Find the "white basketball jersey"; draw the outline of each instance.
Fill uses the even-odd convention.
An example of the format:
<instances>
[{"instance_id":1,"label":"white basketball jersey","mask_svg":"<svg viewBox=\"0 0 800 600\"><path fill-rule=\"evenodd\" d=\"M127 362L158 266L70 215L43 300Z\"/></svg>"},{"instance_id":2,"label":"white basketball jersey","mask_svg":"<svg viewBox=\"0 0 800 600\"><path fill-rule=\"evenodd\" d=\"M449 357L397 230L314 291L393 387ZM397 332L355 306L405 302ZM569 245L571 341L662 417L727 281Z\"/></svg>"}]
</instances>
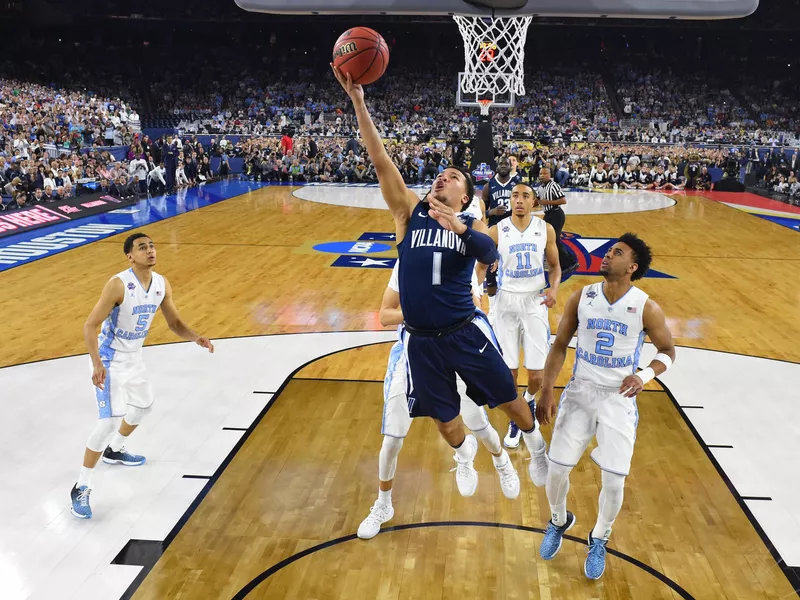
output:
<instances>
[{"instance_id":1,"label":"white basketball jersey","mask_svg":"<svg viewBox=\"0 0 800 600\"><path fill-rule=\"evenodd\" d=\"M533 293L541 291L546 285L544 273L544 260L547 241L547 223L540 218L532 217L529 226L523 231L518 230L514 225L510 217L497 223L499 263L497 272L498 288L505 291L520 293Z\"/></svg>"},{"instance_id":2,"label":"white basketball jersey","mask_svg":"<svg viewBox=\"0 0 800 600\"><path fill-rule=\"evenodd\" d=\"M103 323L98 340L101 358L111 360L116 352L135 352L140 350L147 335L153 319L165 295L165 282L162 276L153 272L149 289L145 290L131 268L116 275L124 284L124 298L121 304L115 307Z\"/></svg>"},{"instance_id":3,"label":"white basketball jersey","mask_svg":"<svg viewBox=\"0 0 800 600\"><path fill-rule=\"evenodd\" d=\"M481 207L481 199L477 195L473 195L472 202L465 208L463 212L467 214L474 216L476 220L484 220L484 215L483 211Z\"/></svg>"},{"instance_id":4,"label":"white basketball jersey","mask_svg":"<svg viewBox=\"0 0 800 600\"><path fill-rule=\"evenodd\" d=\"M578 308L578 326L575 368L573 372L575 378L588 381L600 386L618 388L627 376L635 373L639 362L644 341L643 314L648 295L640 289L632 286L625 295L610 305L603 292L603 282L583 287Z\"/></svg>"}]
</instances>

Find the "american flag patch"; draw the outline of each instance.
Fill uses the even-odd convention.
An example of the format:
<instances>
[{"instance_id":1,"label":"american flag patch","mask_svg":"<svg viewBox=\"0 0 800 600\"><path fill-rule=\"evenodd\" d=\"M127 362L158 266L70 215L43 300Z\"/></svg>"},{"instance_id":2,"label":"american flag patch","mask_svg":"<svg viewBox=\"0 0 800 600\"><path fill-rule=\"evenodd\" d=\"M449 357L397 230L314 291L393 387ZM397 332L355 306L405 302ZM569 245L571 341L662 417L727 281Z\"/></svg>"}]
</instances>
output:
<instances>
[{"instance_id":1,"label":"american flag patch","mask_svg":"<svg viewBox=\"0 0 800 600\"><path fill-rule=\"evenodd\" d=\"M627 307L627 313L637 313L637 308L635 307Z\"/></svg>"}]
</instances>

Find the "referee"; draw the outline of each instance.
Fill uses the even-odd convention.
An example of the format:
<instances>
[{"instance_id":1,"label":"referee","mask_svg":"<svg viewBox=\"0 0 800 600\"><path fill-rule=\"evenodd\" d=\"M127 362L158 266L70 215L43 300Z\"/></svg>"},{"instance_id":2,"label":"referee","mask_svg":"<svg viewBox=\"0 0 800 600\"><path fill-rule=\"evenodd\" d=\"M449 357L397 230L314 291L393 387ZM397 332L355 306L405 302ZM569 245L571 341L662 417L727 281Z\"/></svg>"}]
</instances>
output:
<instances>
[{"instance_id":1,"label":"referee","mask_svg":"<svg viewBox=\"0 0 800 600\"><path fill-rule=\"evenodd\" d=\"M542 166L539 176L541 186L536 189L537 203L544 207L544 220L554 228L556 236L560 264L562 271L562 278L575 270L578 265L577 261L574 257L564 246L561 241L561 233L565 223L565 214L561 206L566 204L566 199L561 187L557 182L551 179L551 169L547 166Z\"/></svg>"}]
</instances>

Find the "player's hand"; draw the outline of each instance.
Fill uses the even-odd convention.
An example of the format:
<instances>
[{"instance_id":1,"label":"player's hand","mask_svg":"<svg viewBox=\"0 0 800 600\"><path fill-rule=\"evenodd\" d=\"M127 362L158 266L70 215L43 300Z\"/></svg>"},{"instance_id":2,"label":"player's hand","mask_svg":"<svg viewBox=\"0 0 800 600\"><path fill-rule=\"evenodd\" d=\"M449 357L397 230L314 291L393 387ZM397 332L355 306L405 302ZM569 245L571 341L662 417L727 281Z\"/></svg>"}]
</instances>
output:
<instances>
[{"instance_id":1,"label":"player's hand","mask_svg":"<svg viewBox=\"0 0 800 600\"><path fill-rule=\"evenodd\" d=\"M208 338L202 337L198 337L195 341L196 344L204 348L208 349L210 353L214 353L214 347L212 343Z\"/></svg>"},{"instance_id":2,"label":"player's hand","mask_svg":"<svg viewBox=\"0 0 800 600\"><path fill-rule=\"evenodd\" d=\"M557 292L551 288L548 288L541 294L542 300L540 304L544 304L549 308L553 308L557 302Z\"/></svg>"},{"instance_id":3,"label":"player's hand","mask_svg":"<svg viewBox=\"0 0 800 600\"><path fill-rule=\"evenodd\" d=\"M106 377L106 368L101 362L93 364L92 382L95 386L101 390L104 390L104 388Z\"/></svg>"},{"instance_id":4,"label":"player's hand","mask_svg":"<svg viewBox=\"0 0 800 600\"><path fill-rule=\"evenodd\" d=\"M354 84L350 73L343 73L332 63L330 63L331 67L336 78L353 102L363 102L364 98L364 94L362 86L359 84Z\"/></svg>"},{"instance_id":5,"label":"player's hand","mask_svg":"<svg viewBox=\"0 0 800 600\"><path fill-rule=\"evenodd\" d=\"M628 398L635 396L643 390L644 384L640 377L637 375L633 374L626 377L623 381L620 388L619 393Z\"/></svg>"},{"instance_id":6,"label":"player's hand","mask_svg":"<svg viewBox=\"0 0 800 600\"><path fill-rule=\"evenodd\" d=\"M540 397L536 403L536 418L541 425L547 425L554 419L556 411L554 396L552 390L548 391L542 390L540 396Z\"/></svg>"},{"instance_id":7,"label":"player's hand","mask_svg":"<svg viewBox=\"0 0 800 600\"><path fill-rule=\"evenodd\" d=\"M467 227L459 218L455 211L447 205L435 199L433 195L429 195L428 199L430 207L428 214L438 222L444 229L453 231L457 234L461 234L465 232Z\"/></svg>"}]
</instances>

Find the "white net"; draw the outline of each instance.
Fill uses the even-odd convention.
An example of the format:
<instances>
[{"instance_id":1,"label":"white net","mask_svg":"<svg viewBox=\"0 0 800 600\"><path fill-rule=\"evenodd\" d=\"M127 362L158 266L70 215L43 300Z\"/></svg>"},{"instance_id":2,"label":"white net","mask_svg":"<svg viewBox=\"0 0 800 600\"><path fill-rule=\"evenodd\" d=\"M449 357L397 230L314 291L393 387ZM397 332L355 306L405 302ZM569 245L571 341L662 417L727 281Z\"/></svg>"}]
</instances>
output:
<instances>
[{"instance_id":1,"label":"white net","mask_svg":"<svg viewBox=\"0 0 800 600\"><path fill-rule=\"evenodd\" d=\"M516 95L525 95L523 75L524 51L528 29L533 17L494 18L454 15L464 42L465 71L461 81L463 93L494 94L505 94L510 92Z\"/></svg>"}]
</instances>

